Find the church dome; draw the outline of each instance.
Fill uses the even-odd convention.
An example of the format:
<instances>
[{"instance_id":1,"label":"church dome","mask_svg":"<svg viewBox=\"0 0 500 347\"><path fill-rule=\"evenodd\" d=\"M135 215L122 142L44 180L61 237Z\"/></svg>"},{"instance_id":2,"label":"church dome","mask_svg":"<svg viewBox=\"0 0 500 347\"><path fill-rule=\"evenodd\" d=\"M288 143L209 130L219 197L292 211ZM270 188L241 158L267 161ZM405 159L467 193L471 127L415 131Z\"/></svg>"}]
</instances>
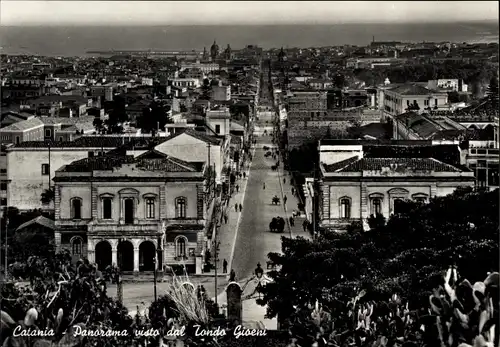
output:
<instances>
[{"instance_id":1,"label":"church dome","mask_svg":"<svg viewBox=\"0 0 500 347\"><path fill-rule=\"evenodd\" d=\"M219 50L219 46L217 44L215 40L214 41L214 42L212 46L211 45L211 50L212 52L217 51Z\"/></svg>"}]
</instances>

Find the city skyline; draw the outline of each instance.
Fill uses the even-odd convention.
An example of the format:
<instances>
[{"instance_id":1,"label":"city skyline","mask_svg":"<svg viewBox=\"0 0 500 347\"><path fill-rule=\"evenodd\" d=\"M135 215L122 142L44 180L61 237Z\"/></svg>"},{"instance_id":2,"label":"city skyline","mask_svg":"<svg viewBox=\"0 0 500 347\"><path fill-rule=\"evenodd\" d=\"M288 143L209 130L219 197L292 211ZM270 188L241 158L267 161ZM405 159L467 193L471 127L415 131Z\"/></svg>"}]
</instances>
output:
<instances>
[{"instance_id":1,"label":"city skyline","mask_svg":"<svg viewBox=\"0 0 500 347\"><path fill-rule=\"evenodd\" d=\"M461 2L431 1L403 2L385 1L370 2L364 1L343 1L333 2L305 1L284 2L272 1L263 2L249 1L245 2L199 1L186 2L160 1L87 1L18 1L10 0L0 2L0 25L5 26L27 26L40 25L44 26L75 25L216 25L226 24L231 25L295 24L388 23L485 21L498 20L498 1L465 1Z\"/></svg>"}]
</instances>

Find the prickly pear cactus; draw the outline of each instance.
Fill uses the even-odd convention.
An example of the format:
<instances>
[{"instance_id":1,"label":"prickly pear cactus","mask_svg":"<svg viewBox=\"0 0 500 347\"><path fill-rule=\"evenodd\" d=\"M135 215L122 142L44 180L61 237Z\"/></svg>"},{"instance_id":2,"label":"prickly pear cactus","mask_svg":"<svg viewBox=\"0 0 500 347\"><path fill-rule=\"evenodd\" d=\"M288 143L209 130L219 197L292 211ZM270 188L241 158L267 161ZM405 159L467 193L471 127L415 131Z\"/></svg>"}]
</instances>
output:
<instances>
[{"instance_id":1,"label":"prickly pear cactus","mask_svg":"<svg viewBox=\"0 0 500 347\"><path fill-rule=\"evenodd\" d=\"M434 292L430 297L431 313L437 315L437 326L441 347L495 347L499 345L498 329L499 319L499 299L498 294L500 281L498 272L490 273L485 281L472 284L465 279L458 283L458 275L455 268L450 268L445 275L443 286Z\"/></svg>"},{"instance_id":2,"label":"prickly pear cactus","mask_svg":"<svg viewBox=\"0 0 500 347\"><path fill-rule=\"evenodd\" d=\"M75 347L80 346L82 342L82 337L74 336L73 331L76 326L71 327L62 337L54 341L53 337L58 335L60 325L63 315L62 309L59 309L57 317L50 323L51 328L46 330L41 331L36 324L38 317L38 311L34 308L30 308L26 314L24 320L18 322L14 321L8 313L1 311L1 321L0 340L2 347ZM85 328L82 324L78 325L81 329Z\"/></svg>"}]
</instances>

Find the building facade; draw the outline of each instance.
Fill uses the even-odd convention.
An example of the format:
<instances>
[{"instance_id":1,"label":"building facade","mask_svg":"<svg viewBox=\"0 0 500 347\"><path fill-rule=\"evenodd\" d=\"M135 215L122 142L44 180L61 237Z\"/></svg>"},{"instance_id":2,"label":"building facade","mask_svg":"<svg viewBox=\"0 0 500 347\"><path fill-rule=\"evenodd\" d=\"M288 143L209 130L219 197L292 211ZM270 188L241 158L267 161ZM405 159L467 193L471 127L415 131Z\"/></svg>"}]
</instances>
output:
<instances>
[{"instance_id":1,"label":"building facade","mask_svg":"<svg viewBox=\"0 0 500 347\"><path fill-rule=\"evenodd\" d=\"M382 87L379 91L379 101L383 111L387 116L392 117L412 110L416 111L421 110L434 110L448 108L448 97L446 92L441 92L429 89L417 84L405 84L392 87Z\"/></svg>"},{"instance_id":2,"label":"building facade","mask_svg":"<svg viewBox=\"0 0 500 347\"><path fill-rule=\"evenodd\" d=\"M201 273L206 242L205 238L206 222L209 218L209 212L204 198L207 167L204 163L189 163L153 150L136 157L126 156L115 157L107 156L88 158L73 162L59 169L54 177L55 187L55 232L56 246L59 250L68 249L76 260L81 257L86 257L101 269L113 264L118 266L122 271L135 273L157 269L161 269L165 266L184 266L188 272Z\"/></svg>"},{"instance_id":3,"label":"building facade","mask_svg":"<svg viewBox=\"0 0 500 347\"><path fill-rule=\"evenodd\" d=\"M464 186L474 186L474 172L460 169L432 158L361 158L356 156L330 165L320 164L321 178L319 185L319 210L320 226L331 230L340 231L344 230L353 222L357 221L362 222L365 230L369 229L367 220L370 216L380 214L387 218L396 213L402 201L410 199L418 202L427 203L431 197L450 195L456 188Z\"/></svg>"}]
</instances>

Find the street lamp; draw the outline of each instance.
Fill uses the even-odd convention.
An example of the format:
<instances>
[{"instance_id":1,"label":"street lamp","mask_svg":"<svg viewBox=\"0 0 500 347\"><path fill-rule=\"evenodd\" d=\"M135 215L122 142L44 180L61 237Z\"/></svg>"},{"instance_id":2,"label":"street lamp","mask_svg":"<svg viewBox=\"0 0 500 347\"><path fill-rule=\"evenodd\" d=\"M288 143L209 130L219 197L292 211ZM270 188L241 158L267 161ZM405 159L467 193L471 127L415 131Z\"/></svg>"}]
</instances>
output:
<instances>
[{"instance_id":1,"label":"street lamp","mask_svg":"<svg viewBox=\"0 0 500 347\"><path fill-rule=\"evenodd\" d=\"M156 302L157 298L157 270L156 272L157 266L157 258L155 255L153 259L154 265L154 299Z\"/></svg>"},{"instance_id":2,"label":"street lamp","mask_svg":"<svg viewBox=\"0 0 500 347\"><path fill-rule=\"evenodd\" d=\"M115 272L115 279L117 286L117 297L119 302L123 304L123 288L122 284L121 267L123 259L122 256L122 252L120 252L119 246L120 246L122 239L120 238L119 237L118 242L117 249L120 254L119 255L119 263L117 268Z\"/></svg>"}]
</instances>

